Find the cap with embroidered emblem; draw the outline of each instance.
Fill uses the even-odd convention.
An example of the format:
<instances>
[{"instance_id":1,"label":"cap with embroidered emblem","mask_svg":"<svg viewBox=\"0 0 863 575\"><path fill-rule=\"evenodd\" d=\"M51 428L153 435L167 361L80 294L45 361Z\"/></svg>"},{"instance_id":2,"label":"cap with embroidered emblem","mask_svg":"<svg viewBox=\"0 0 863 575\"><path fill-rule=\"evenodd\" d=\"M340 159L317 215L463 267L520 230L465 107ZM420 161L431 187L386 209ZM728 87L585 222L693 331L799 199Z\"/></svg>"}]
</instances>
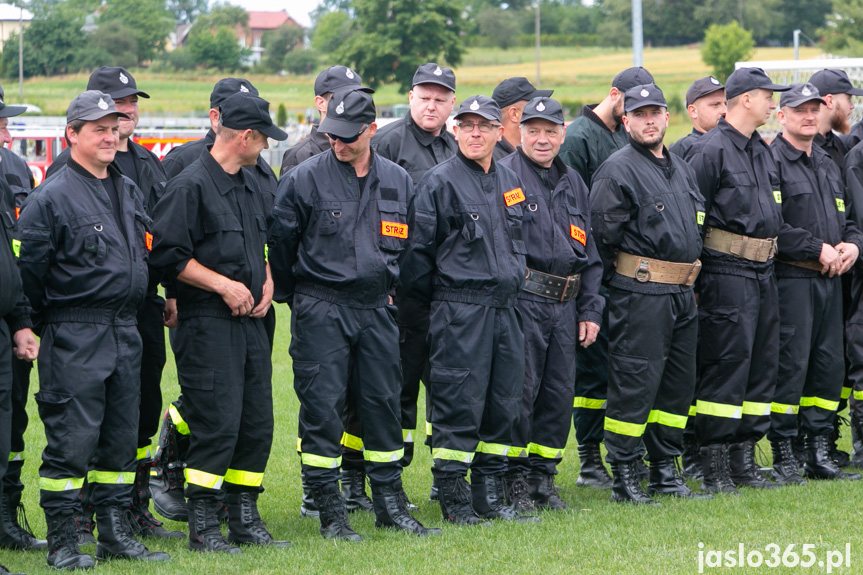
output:
<instances>
[{"instance_id":1,"label":"cap with embroidered emblem","mask_svg":"<svg viewBox=\"0 0 863 575\"><path fill-rule=\"evenodd\" d=\"M75 97L70 103L67 109L66 116L67 124L75 120L89 121L93 121L101 119L109 115L115 114L120 117L128 118L129 116L116 110L114 100L107 94L97 90L88 90Z\"/></svg>"},{"instance_id":2,"label":"cap with embroidered emblem","mask_svg":"<svg viewBox=\"0 0 863 575\"><path fill-rule=\"evenodd\" d=\"M744 67L736 70L727 78L725 87L726 93L726 98L729 100L744 93L757 89L761 89L779 92L789 90L788 86L773 83L763 69L756 67Z\"/></svg>"},{"instance_id":3,"label":"cap with embroidered emblem","mask_svg":"<svg viewBox=\"0 0 863 575\"><path fill-rule=\"evenodd\" d=\"M534 98L527 103L522 111L521 122L523 124L528 121L534 119L543 119L562 126L565 122L561 105L555 100L544 96L540 96Z\"/></svg>"},{"instance_id":4,"label":"cap with embroidered emblem","mask_svg":"<svg viewBox=\"0 0 863 575\"><path fill-rule=\"evenodd\" d=\"M367 92L354 88L344 88L335 92L329 103L326 117L321 122L318 132L344 138L351 138L357 135L365 125L374 122L376 118L376 111L372 96Z\"/></svg>"},{"instance_id":5,"label":"cap with embroidered emblem","mask_svg":"<svg viewBox=\"0 0 863 575\"><path fill-rule=\"evenodd\" d=\"M830 69L823 69L813 74L808 81L817 88L821 95L836 94L844 93L854 96L863 96L863 89L854 87L850 79L844 70Z\"/></svg>"},{"instance_id":6,"label":"cap with embroidered emblem","mask_svg":"<svg viewBox=\"0 0 863 575\"><path fill-rule=\"evenodd\" d=\"M725 89L724 85L717 79L711 75L698 79L689 87L686 93L686 106L694 104L694 102L703 97Z\"/></svg>"},{"instance_id":7,"label":"cap with embroidered emblem","mask_svg":"<svg viewBox=\"0 0 863 575\"><path fill-rule=\"evenodd\" d=\"M650 84L654 83L654 79L651 73L643 67L632 67L624 70L617 74L613 80L612 87L617 88L619 91L624 93L635 86Z\"/></svg>"},{"instance_id":8,"label":"cap with embroidered emblem","mask_svg":"<svg viewBox=\"0 0 863 575\"><path fill-rule=\"evenodd\" d=\"M316 79L314 89L316 97L328 93L332 93L342 88L352 87L354 89L364 91L368 93L374 93L373 89L362 86L362 80L359 74L345 66L339 65L335 65L326 69L319 73Z\"/></svg>"},{"instance_id":9,"label":"cap with embroidered emblem","mask_svg":"<svg viewBox=\"0 0 863 575\"><path fill-rule=\"evenodd\" d=\"M520 101L529 101L536 97L542 96L547 97L553 95L553 90L542 90L535 88L525 77L516 77L512 78L508 78L499 83L492 93L492 97L498 104L502 108L512 105Z\"/></svg>"},{"instance_id":10,"label":"cap with embroidered emblem","mask_svg":"<svg viewBox=\"0 0 863 575\"><path fill-rule=\"evenodd\" d=\"M810 101L816 101L822 104L826 103L822 98L819 89L814 85L810 83L796 83L789 86L789 90L782 93L780 100L780 107L789 107L793 108Z\"/></svg>"},{"instance_id":11,"label":"cap with embroidered emblem","mask_svg":"<svg viewBox=\"0 0 863 575\"><path fill-rule=\"evenodd\" d=\"M648 106L657 106L667 108L667 103L661 90L654 84L646 84L632 87L624 94L624 109L626 113Z\"/></svg>"},{"instance_id":12,"label":"cap with embroidered emblem","mask_svg":"<svg viewBox=\"0 0 863 575\"><path fill-rule=\"evenodd\" d=\"M114 99L118 99L133 95L137 95L143 98L151 98L148 94L138 89L134 78L124 67L110 67L102 66L93 72L88 81L87 90L97 90L105 93L109 95Z\"/></svg>"},{"instance_id":13,"label":"cap with embroidered emblem","mask_svg":"<svg viewBox=\"0 0 863 575\"><path fill-rule=\"evenodd\" d=\"M210 97L210 108L218 108L225 99L237 93L249 93L255 96L259 95L258 90L247 80L243 78L232 78L231 77L221 79L215 84Z\"/></svg>"},{"instance_id":14,"label":"cap with embroidered emblem","mask_svg":"<svg viewBox=\"0 0 863 575\"><path fill-rule=\"evenodd\" d=\"M282 141L287 139L287 133L275 126L269 112L269 102L249 93L239 92L223 100L220 106L220 123L229 129L241 130L254 129L275 140Z\"/></svg>"},{"instance_id":15,"label":"cap with embroidered emblem","mask_svg":"<svg viewBox=\"0 0 863 575\"><path fill-rule=\"evenodd\" d=\"M454 117L456 119L467 114L475 114L489 120L495 120L501 123L501 111L499 106L495 100L486 96L478 95L466 99L460 104Z\"/></svg>"},{"instance_id":16,"label":"cap with embroidered emblem","mask_svg":"<svg viewBox=\"0 0 863 575\"><path fill-rule=\"evenodd\" d=\"M442 67L434 63L427 63L419 66L414 75L412 83L412 87L421 84L426 84L430 83L442 86L452 91L456 90L456 80L453 71L449 68Z\"/></svg>"}]
</instances>

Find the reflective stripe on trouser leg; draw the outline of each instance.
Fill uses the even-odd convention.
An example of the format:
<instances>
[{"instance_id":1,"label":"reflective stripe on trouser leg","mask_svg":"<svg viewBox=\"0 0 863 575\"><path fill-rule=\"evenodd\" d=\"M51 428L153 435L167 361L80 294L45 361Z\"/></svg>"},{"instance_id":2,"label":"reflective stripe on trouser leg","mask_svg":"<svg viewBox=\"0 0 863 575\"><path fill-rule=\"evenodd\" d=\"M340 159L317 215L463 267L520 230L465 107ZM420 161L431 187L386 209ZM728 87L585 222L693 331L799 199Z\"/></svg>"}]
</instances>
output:
<instances>
[{"instance_id":1,"label":"reflective stripe on trouser leg","mask_svg":"<svg viewBox=\"0 0 863 575\"><path fill-rule=\"evenodd\" d=\"M186 482L188 484L198 486L202 488L213 490L219 490L223 484L224 476L212 474L201 470L193 469L187 467L184 471Z\"/></svg>"},{"instance_id":2,"label":"reflective stripe on trouser leg","mask_svg":"<svg viewBox=\"0 0 863 575\"><path fill-rule=\"evenodd\" d=\"M185 435L189 435L190 431L188 425L180 414L178 408L172 403L168 408L168 412L171 419L178 433Z\"/></svg>"},{"instance_id":3,"label":"reflective stripe on trouser leg","mask_svg":"<svg viewBox=\"0 0 863 575\"><path fill-rule=\"evenodd\" d=\"M224 477L224 482L227 488L231 485L240 488L259 488L261 487L264 474L262 473L238 470L229 468ZM248 489L240 489L244 490Z\"/></svg>"}]
</instances>

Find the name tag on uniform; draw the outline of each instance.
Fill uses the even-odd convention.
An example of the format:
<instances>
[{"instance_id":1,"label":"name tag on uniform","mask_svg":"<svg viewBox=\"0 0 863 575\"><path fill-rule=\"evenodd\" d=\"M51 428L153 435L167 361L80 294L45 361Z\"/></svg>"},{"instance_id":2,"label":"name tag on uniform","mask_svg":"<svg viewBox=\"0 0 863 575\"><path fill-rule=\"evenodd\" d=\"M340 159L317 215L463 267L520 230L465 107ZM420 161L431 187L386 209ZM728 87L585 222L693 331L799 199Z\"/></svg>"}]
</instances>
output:
<instances>
[{"instance_id":1,"label":"name tag on uniform","mask_svg":"<svg viewBox=\"0 0 863 575\"><path fill-rule=\"evenodd\" d=\"M408 228L407 224L393 222L381 221L381 231L382 235L404 239L408 238Z\"/></svg>"},{"instance_id":2,"label":"name tag on uniform","mask_svg":"<svg viewBox=\"0 0 863 575\"><path fill-rule=\"evenodd\" d=\"M774 199L777 204L782 204L782 196L780 191L776 190L773 193Z\"/></svg>"},{"instance_id":3,"label":"name tag on uniform","mask_svg":"<svg viewBox=\"0 0 863 575\"><path fill-rule=\"evenodd\" d=\"M698 225L702 225L704 224L705 216L705 212L699 211L697 211L696 214L697 223Z\"/></svg>"},{"instance_id":4,"label":"name tag on uniform","mask_svg":"<svg viewBox=\"0 0 863 575\"><path fill-rule=\"evenodd\" d=\"M151 233L147 232L145 232L145 241L146 249L149 251L153 250L152 249L153 241L153 237Z\"/></svg>"},{"instance_id":5,"label":"name tag on uniform","mask_svg":"<svg viewBox=\"0 0 863 575\"><path fill-rule=\"evenodd\" d=\"M584 245L586 245L586 234L584 230L574 225L570 225L570 233L572 238Z\"/></svg>"},{"instance_id":6,"label":"name tag on uniform","mask_svg":"<svg viewBox=\"0 0 863 575\"><path fill-rule=\"evenodd\" d=\"M504 198L505 202L508 207L521 202L525 201L525 196L521 188L516 188L505 193L504 194Z\"/></svg>"},{"instance_id":7,"label":"name tag on uniform","mask_svg":"<svg viewBox=\"0 0 863 575\"><path fill-rule=\"evenodd\" d=\"M837 198L834 200L836 201L837 209L840 212L845 212L845 204L843 199Z\"/></svg>"}]
</instances>

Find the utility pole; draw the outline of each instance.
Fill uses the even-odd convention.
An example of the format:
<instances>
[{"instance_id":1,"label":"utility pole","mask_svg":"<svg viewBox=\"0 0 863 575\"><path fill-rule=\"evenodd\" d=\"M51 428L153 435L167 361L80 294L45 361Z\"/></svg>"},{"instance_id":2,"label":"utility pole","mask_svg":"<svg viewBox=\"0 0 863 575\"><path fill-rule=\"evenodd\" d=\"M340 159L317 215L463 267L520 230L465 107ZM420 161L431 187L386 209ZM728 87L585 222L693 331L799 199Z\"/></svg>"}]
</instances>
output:
<instances>
[{"instance_id":1,"label":"utility pole","mask_svg":"<svg viewBox=\"0 0 863 575\"><path fill-rule=\"evenodd\" d=\"M633 65L637 67L643 66L643 35L642 12L642 4L641 0L632 0L632 34L633 56Z\"/></svg>"},{"instance_id":2,"label":"utility pole","mask_svg":"<svg viewBox=\"0 0 863 575\"><path fill-rule=\"evenodd\" d=\"M19 78L19 101L23 102L23 37L24 33L23 28L23 1L19 5Z\"/></svg>"},{"instance_id":3,"label":"utility pole","mask_svg":"<svg viewBox=\"0 0 863 575\"><path fill-rule=\"evenodd\" d=\"M539 88L541 80L540 75L540 2L542 0L537 0L535 14L535 48L536 70L536 87Z\"/></svg>"}]
</instances>

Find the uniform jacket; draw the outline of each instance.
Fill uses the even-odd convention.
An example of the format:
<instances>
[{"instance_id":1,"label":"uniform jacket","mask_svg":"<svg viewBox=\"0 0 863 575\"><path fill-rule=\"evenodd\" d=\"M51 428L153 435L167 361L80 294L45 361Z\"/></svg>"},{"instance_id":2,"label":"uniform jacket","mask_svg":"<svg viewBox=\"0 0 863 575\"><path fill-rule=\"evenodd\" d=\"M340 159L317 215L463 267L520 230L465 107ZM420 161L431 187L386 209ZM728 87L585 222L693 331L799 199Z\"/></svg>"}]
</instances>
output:
<instances>
[{"instance_id":1,"label":"uniform jacket","mask_svg":"<svg viewBox=\"0 0 863 575\"><path fill-rule=\"evenodd\" d=\"M768 147L757 131L748 138L733 127L722 118L717 126L694 143L687 160L695 171L697 184L705 201L706 225L733 233L762 239L778 236L783 225L781 200L775 163ZM741 271L749 268L766 270L772 264L753 262L705 249L702 260L706 269L722 268L725 273L750 273Z\"/></svg>"},{"instance_id":2,"label":"uniform jacket","mask_svg":"<svg viewBox=\"0 0 863 575\"><path fill-rule=\"evenodd\" d=\"M840 137L847 149L851 149L861 142L863 139L863 121L858 121L852 128L849 134Z\"/></svg>"},{"instance_id":3,"label":"uniform jacket","mask_svg":"<svg viewBox=\"0 0 863 575\"><path fill-rule=\"evenodd\" d=\"M22 210L19 221L21 239L20 266L25 292L35 312L43 315L46 321L61 320L106 323L105 316L123 319L134 318L144 298L148 283L148 246L151 221L145 212L142 193L132 180L122 175L112 165L107 168L120 198L125 234L115 220L109 196L99 180L70 158L65 167L38 187Z\"/></svg>"},{"instance_id":4,"label":"uniform jacket","mask_svg":"<svg viewBox=\"0 0 863 575\"><path fill-rule=\"evenodd\" d=\"M516 151L516 147L512 146L505 137L501 137L501 140L497 142L493 150L493 161L498 162L504 158Z\"/></svg>"},{"instance_id":5,"label":"uniform jacket","mask_svg":"<svg viewBox=\"0 0 863 575\"><path fill-rule=\"evenodd\" d=\"M164 198L156 205L153 249L150 265L172 279L184 270L190 259L194 258L201 265L234 281L242 283L250 290L256 305L261 300L266 274L265 252L270 198L258 188L257 181L245 170L239 171L243 184L237 185L205 148L199 158L169 182ZM175 280L176 295L181 317L203 316L210 317L230 317L230 310L219 295Z\"/></svg>"},{"instance_id":6,"label":"uniform jacket","mask_svg":"<svg viewBox=\"0 0 863 575\"><path fill-rule=\"evenodd\" d=\"M528 268L562 277L581 273L581 287L577 300L579 321L590 321L601 324L604 299L598 295L602 274L602 265L591 234L590 211L588 200L588 189L576 172L569 168L556 156L553 162L554 172L558 177L554 182L550 178L549 169L541 167L529 159L519 147L515 153L502 160L498 165L510 168L523 181L527 207L523 220L522 235L527 249L526 262ZM519 294L520 298L546 302L551 300L524 291Z\"/></svg>"},{"instance_id":7,"label":"uniform jacket","mask_svg":"<svg viewBox=\"0 0 863 575\"><path fill-rule=\"evenodd\" d=\"M669 148L670 152L684 159L687 159L693 145L697 139L705 134L693 128L691 133L673 143Z\"/></svg>"},{"instance_id":8,"label":"uniform jacket","mask_svg":"<svg viewBox=\"0 0 863 575\"><path fill-rule=\"evenodd\" d=\"M618 125L614 132L610 131L604 123L593 111L596 104L584 106L580 115L567 127L565 140L561 146L559 155L563 162L575 170L582 178L587 185L591 186L593 174L609 156L629 143L629 136L622 125Z\"/></svg>"},{"instance_id":9,"label":"uniform jacket","mask_svg":"<svg viewBox=\"0 0 863 575\"><path fill-rule=\"evenodd\" d=\"M394 162L406 170L411 177L414 183L418 182L425 172L447 159L456 153L457 145L453 135L444 128L439 137L427 132L415 124L409 112L406 117L391 123L379 129L371 141L373 147L381 156Z\"/></svg>"},{"instance_id":10,"label":"uniform jacket","mask_svg":"<svg viewBox=\"0 0 863 575\"><path fill-rule=\"evenodd\" d=\"M770 146L776 164L782 198L782 209L784 221L788 224L779 235L779 258L776 269L777 277L819 277L820 273L813 270L781 264L782 260L819 260L823 242L833 246L843 241L855 244L863 254L863 236L854 222L850 220L845 198L844 188L839 169L824 150L813 144L811 157L794 147L779 133Z\"/></svg>"},{"instance_id":11,"label":"uniform jacket","mask_svg":"<svg viewBox=\"0 0 863 575\"><path fill-rule=\"evenodd\" d=\"M493 163L487 175L477 163L459 153L428 172L417 186L415 201L409 209L408 222L411 233L402 276L402 285L407 296L423 301L435 299L477 304L493 307L513 307L524 282L526 270L526 248L522 233L522 222L526 201L521 180L508 168Z\"/></svg>"},{"instance_id":12,"label":"uniform jacket","mask_svg":"<svg viewBox=\"0 0 863 575\"><path fill-rule=\"evenodd\" d=\"M400 276L400 259L412 229L407 224L407 207L413 192L410 176L401 167L373 152L370 168L361 191L354 167L341 161L330 151L311 158L293 170L280 181L271 230L269 257L275 285L275 300L292 304L294 292L352 307L363 308L382 307Z\"/></svg>"},{"instance_id":13,"label":"uniform jacket","mask_svg":"<svg viewBox=\"0 0 863 575\"><path fill-rule=\"evenodd\" d=\"M849 152L845 159L845 172L846 208L849 216L856 225L858 229L863 229L863 194L863 145L858 144L853 148Z\"/></svg>"},{"instance_id":14,"label":"uniform jacket","mask_svg":"<svg viewBox=\"0 0 863 575\"><path fill-rule=\"evenodd\" d=\"M24 295L21 278L17 262L18 242L15 236L16 224L16 209L13 191L4 181L0 179L0 219L2 219L2 237L0 237L0 278L0 317L6 321L12 332L31 326L29 303Z\"/></svg>"},{"instance_id":15,"label":"uniform jacket","mask_svg":"<svg viewBox=\"0 0 863 575\"><path fill-rule=\"evenodd\" d=\"M844 168L845 158L850 148L847 147L845 142L838 136L832 132L828 132L827 136L820 134L816 135L813 143L825 151L828 155L837 165L840 169L840 173L844 173Z\"/></svg>"},{"instance_id":16,"label":"uniform jacket","mask_svg":"<svg viewBox=\"0 0 863 575\"><path fill-rule=\"evenodd\" d=\"M665 157L669 160L667 166L661 166L650 151L635 142L609 157L595 174L590 197L593 233L605 270L604 277L610 286L634 292L650 294L677 293L689 290L691 286L642 282L615 273L613 264L617 250L631 254L670 262L693 263L702 252L701 225L704 215L703 201L695 182L695 174L683 159L664 150Z\"/></svg>"},{"instance_id":17,"label":"uniform jacket","mask_svg":"<svg viewBox=\"0 0 863 575\"><path fill-rule=\"evenodd\" d=\"M318 125L313 125L308 136L300 142L286 151L283 157L280 172L281 179L289 170L310 158L323 152L331 149L330 141L326 134L318 131Z\"/></svg>"},{"instance_id":18,"label":"uniform jacket","mask_svg":"<svg viewBox=\"0 0 863 575\"><path fill-rule=\"evenodd\" d=\"M29 193L35 186L33 174L24 160L7 147L3 146L0 149L0 176L4 179L14 193L16 206L19 208L23 206L24 201Z\"/></svg>"}]
</instances>

